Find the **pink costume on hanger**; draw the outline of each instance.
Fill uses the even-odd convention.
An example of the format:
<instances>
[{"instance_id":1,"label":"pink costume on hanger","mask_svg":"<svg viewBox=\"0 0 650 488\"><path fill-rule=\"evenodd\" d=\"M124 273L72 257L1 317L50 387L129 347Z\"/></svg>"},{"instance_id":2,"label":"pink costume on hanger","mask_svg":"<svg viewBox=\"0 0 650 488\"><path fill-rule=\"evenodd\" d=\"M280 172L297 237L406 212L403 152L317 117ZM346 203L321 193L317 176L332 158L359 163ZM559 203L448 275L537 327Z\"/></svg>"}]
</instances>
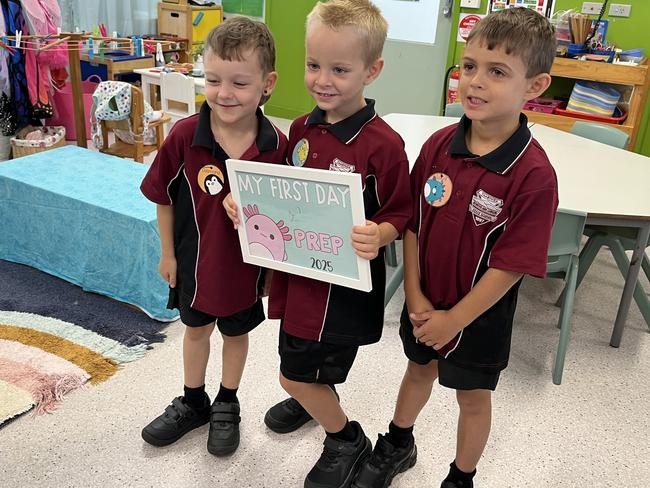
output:
<instances>
[{"instance_id":1,"label":"pink costume on hanger","mask_svg":"<svg viewBox=\"0 0 650 488\"><path fill-rule=\"evenodd\" d=\"M50 79L50 69L52 73L52 77L57 84L62 83L67 77L66 67L68 63L67 50L64 45L59 45L40 54L33 50L26 50L26 70L30 100L33 105L39 102L45 104L49 103ZM30 34L39 35L57 34L57 28L61 26L61 13L57 0L21 0L23 15L28 26ZM28 47L36 47L35 43L29 43ZM54 42L56 38L49 41Z\"/></svg>"}]
</instances>

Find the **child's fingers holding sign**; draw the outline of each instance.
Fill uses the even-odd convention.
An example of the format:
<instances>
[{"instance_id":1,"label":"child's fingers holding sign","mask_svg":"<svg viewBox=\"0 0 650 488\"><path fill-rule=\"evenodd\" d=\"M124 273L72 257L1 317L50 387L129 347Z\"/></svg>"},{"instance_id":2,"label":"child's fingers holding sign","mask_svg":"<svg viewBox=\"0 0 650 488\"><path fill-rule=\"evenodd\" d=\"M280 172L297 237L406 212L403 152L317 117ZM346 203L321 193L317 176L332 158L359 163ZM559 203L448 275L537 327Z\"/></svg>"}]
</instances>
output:
<instances>
[{"instance_id":1,"label":"child's fingers holding sign","mask_svg":"<svg viewBox=\"0 0 650 488\"><path fill-rule=\"evenodd\" d=\"M381 235L379 227L376 223L368 220L366 220L366 225L361 225L353 226L351 238L352 238L352 245L357 255L362 258L370 260L375 258L378 254L378 251L381 246Z\"/></svg>"},{"instance_id":2,"label":"child's fingers holding sign","mask_svg":"<svg viewBox=\"0 0 650 488\"><path fill-rule=\"evenodd\" d=\"M228 216L233 223L235 230L240 223L238 212L238 208L230 192L223 201L223 205L225 209Z\"/></svg>"}]
</instances>

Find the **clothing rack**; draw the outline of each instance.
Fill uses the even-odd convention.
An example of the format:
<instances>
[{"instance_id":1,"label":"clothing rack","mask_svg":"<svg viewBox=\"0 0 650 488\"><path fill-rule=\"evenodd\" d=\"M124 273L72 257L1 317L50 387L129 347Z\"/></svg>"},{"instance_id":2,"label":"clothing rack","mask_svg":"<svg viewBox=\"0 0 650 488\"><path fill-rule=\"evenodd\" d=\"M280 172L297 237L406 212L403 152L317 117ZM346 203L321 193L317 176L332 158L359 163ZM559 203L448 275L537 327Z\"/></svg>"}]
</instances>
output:
<instances>
[{"instance_id":1,"label":"clothing rack","mask_svg":"<svg viewBox=\"0 0 650 488\"><path fill-rule=\"evenodd\" d=\"M85 33L61 33L56 35L30 35L20 36L20 46L13 46L8 43L0 42L0 49L6 49L10 51L14 49L33 50L39 52L46 51L52 47L66 43L69 58L70 72L70 79L72 84L73 102L77 140L77 146L87 148L87 138L84 114L82 84L80 61L81 43L89 39L99 42L110 43L117 43L118 48L127 47L133 55L135 46L132 38L108 37L96 36ZM153 44L170 45L176 43L174 41L151 39L142 39L143 44ZM15 41L17 36L2 36L3 39ZM44 44L40 41L48 41L53 39L58 39L53 42Z\"/></svg>"}]
</instances>

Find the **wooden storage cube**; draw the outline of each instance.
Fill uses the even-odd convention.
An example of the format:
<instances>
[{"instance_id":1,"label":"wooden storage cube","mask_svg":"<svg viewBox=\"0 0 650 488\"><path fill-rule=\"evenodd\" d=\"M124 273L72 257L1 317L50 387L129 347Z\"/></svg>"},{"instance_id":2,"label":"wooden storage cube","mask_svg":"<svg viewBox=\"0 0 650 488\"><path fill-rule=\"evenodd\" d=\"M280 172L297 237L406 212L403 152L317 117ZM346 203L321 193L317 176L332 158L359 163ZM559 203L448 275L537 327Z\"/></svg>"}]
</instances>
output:
<instances>
[{"instance_id":1,"label":"wooden storage cube","mask_svg":"<svg viewBox=\"0 0 650 488\"><path fill-rule=\"evenodd\" d=\"M187 5L175 5L162 2L158 4L158 35L177 37L188 39L190 43L199 43L204 41L211 29L221 23L223 19L222 9L220 6L204 7L194 7Z\"/></svg>"}]
</instances>

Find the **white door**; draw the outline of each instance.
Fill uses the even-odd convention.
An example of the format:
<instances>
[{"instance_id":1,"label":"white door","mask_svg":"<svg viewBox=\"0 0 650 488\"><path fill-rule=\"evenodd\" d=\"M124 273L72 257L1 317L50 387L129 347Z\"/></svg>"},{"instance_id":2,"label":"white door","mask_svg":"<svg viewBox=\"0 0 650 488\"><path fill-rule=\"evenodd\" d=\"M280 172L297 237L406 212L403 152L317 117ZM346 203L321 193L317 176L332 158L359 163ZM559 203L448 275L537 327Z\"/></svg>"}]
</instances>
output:
<instances>
[{"instance_id":1,"label":"white door","mask_svg":"<svg viewBox=\"0 0 650 488\"><path fill-rule=\"evenodd\" d=\"M438 115L440 109L451 29L451 9L452 0L435 0L432 6L431 21L434 22L437 14L435 40L432 44L393 40L389 38L386 42L383 53L385 67L379 78L365 90L366 96L376 99L376 110L381 115L395 112L434 115ZM409 2L390 0L395 4L408 4Z\"/></svg>"}]
</instances>

